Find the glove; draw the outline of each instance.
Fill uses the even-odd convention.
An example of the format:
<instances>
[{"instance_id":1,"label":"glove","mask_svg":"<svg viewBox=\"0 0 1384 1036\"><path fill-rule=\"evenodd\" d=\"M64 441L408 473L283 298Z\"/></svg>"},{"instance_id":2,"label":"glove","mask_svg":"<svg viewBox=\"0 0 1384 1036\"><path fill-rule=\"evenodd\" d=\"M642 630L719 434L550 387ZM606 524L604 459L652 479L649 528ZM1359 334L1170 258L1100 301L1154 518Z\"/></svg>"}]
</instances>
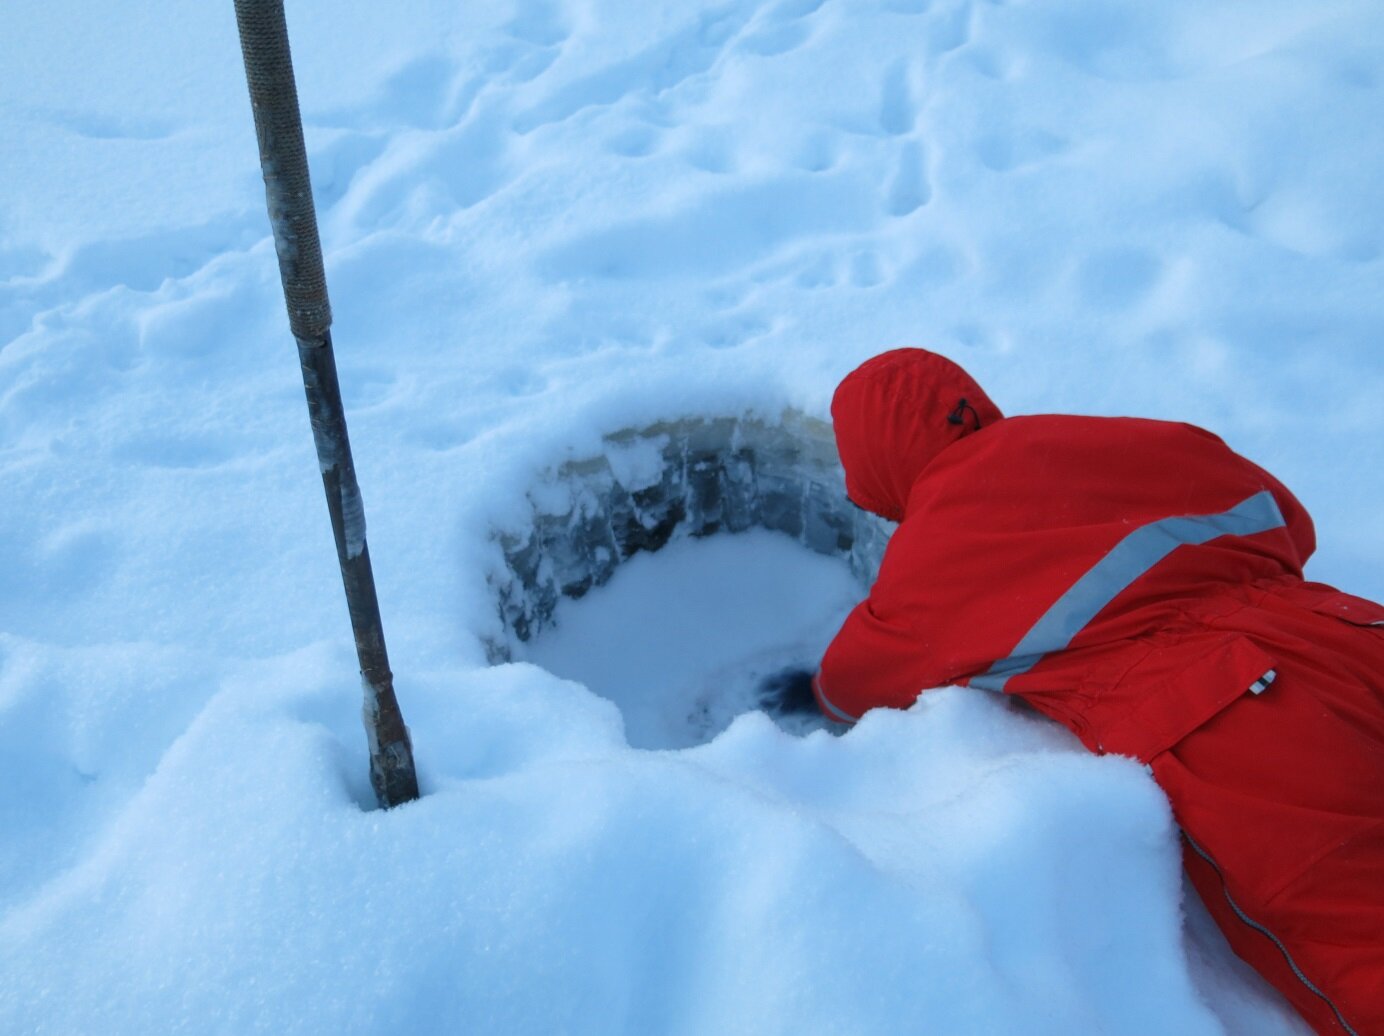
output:
<instances>
[{"instance_id":1,"label":"glove","mask_svg":"<svg viewBox=\"0 0 1384 1036\"><path fill-rule=\"evenodd\" d=\"M781 715L800 713L816 713L818 708L812 687L813 670L797 667L789 667L765 677L759 684L760 704L765 710Z\"/></svg>"}]
</instances>

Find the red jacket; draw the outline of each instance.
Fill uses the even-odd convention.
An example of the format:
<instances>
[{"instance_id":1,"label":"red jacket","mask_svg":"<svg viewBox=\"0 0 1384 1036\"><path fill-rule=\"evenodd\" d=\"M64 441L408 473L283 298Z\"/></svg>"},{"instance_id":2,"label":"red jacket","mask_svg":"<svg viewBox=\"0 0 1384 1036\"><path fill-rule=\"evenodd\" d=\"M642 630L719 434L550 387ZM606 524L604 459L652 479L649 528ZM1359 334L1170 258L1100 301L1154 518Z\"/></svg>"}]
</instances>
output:
<instances>
[{"instance_id":1,"label":"red jacket","mask_svg":"<svg viewBox=\"0 0 1384 1036\"><path fill-rule=\"evenodd\" d=\"M969 377L935 354L904 349L875 359L842 384L832 409L851 499L868 509L901 518L869 597L854 610L824 656L819 676L819 702L829 715L851 721L875 706L907 707L925 688L961 683L1014 694L1073 730L1093 751L1123 753L1146 761L1236 698L1273 668L1272 659L1250 638L1207 623L1269 588L1300 583L1303 563L1315 547L1312 520L1282 483L1205 431L1190 425L1139 419L1042 415L1004 419ZM938 402L928 406L913 384L932 385ZM945 423L963 397L962 425Z\"/></svg>"},{"instance_id":2,"label":"red jacket","mask_svg":"<svg viewBox=\"0 0 1384 1036\"><path fill-rule=\"evenodd\" d=\"M832 403L835 431L851 500L899 523L868 598L854 609L826 653L813 685L822 710L846 722L877 706L908 707L924 689L957 683L1015 695L1073 731L1093 752L1126 754L1149 764L1198 852L1187 857L1192 879L1237 950L1282 990L1321 1031L1340 1031L1341 1002L1355 1013L1357 1031L1384 1031L1384 679L1384 607L1302 579L1302 566L1314 549L1313 523L1299 501L1275 478L1199 427L1155 420L1043 415L1006 419L973 381L949 360L920 350L897 350L869 361L843 381Z\"/></svg>"}]
</instances>

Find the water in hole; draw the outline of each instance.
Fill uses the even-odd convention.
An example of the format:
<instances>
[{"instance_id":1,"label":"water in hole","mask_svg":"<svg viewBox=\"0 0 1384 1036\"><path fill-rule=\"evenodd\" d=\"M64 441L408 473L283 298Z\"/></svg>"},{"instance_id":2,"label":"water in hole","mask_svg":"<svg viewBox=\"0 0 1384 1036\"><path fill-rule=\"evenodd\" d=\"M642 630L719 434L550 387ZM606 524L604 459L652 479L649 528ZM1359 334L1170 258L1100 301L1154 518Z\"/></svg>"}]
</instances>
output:
<instances>
[{"instance_id":1,"label":"water in hole","mask_svg":"<svg viewBox=\"0 0 1384 1036\"><path fill-rule=\"evenodd\" d=\"M555 613L556 625L520 648L523 657L614 702L622 712L631 746L669 750L703 743L724 729L736 715L757 707L757 685L764 676L789 664L812 668L862 592L845 559L816 554L784 535L761 529L738 534L675 541L657 553L636 555L621 566L608 583L577 600L562 600ZM826 726L817 716L777 718L786 729L798 732Z\"/></svg>"}]
</instances>

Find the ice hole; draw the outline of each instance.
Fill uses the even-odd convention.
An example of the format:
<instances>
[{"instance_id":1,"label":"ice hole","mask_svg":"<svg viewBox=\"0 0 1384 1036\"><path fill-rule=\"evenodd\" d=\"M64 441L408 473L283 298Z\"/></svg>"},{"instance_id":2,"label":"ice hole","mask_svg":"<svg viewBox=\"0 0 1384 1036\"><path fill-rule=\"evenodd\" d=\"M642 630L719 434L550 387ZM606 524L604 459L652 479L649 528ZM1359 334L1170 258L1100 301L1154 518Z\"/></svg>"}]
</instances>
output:
<instances>
[{"instance_id":1,"label":"ice hole","mask_svg":"<svg viewBox=\"0 0 1384 1036\"><path fill-rule=\"evenodd\" d=\"M676 749L709 740L741 713L760 706L757 690L763 676L790 665L813 666L843 618L872 582L892 526L849 504L829 424L789 411L776 422L750 418L693 418L626 430L605 438L600 454L557 465L528 491L532 517L525 528L497 533L505 565L491 578L504 633L489 644L492 660L525 659L582 684L621 707L632 746ZM798 733L828 725L814 714L775 715L781 726Z\"/></svg>"}]
</instances>

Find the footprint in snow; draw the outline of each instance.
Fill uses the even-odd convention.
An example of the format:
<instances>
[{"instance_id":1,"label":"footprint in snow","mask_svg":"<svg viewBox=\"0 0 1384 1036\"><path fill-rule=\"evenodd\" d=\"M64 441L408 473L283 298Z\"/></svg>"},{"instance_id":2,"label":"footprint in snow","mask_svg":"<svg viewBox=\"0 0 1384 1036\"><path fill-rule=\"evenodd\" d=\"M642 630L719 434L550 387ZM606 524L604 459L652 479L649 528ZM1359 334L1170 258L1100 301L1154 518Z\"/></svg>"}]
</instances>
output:
<instances>
[{"instance_id":1,"label":"footprint in snow","mask_svg":"<svg viewBox=\"0 0 1384 1036\"><path fill-rule=\"evenodd\" d=\"M770 25L758 28L748 33L741 41L739 49L750 54L761 57L773 57L788 53L799 48L811 38L811 30L809 26L797 22L779 25Z\"/></svg>"},{"instance_id":2,"label":"footprint in snow","mask_svg":"<svg viewBox=\"0 0 1384 1036\"><path fill-rule=\"evenodd\" d=\"M928 24L925 36L924 51L929 57L938 58L959 50L969 44L973 36L974 9L969 0L962 0L943 11L937 12Z\"/></svg>"},{"instance_id":3,"label":"footprint in snow","mask_svg":"<svg viewBox=\"0 0 1384 1036\"><path fill-rule=\"evenodd\" d=\"M562 122L589 108L610 106L630 95L657 96L705 75L712 70L729 43L738 37L749 20L751 12L739 9L722 9L704 13L663 39L656 41L635 54L611 63L561 87L548 97L518 115L512 124L516 133L527 135L547 125Z\"/></svg>"},{"instance_id":4,"label":"footprint in snow","mask_svg":"<svg viewBox=\"0 0 1384 1036\"><path fill-rule=\"evenodd\" d=\"M896 136L909 133L915 126L917 119L917 111L910 79L910 70L907 62L900 60L891 65L885 74L882 86L879 119L881 129L886 135Z\"/></svg>"},{"instance_id":5,"label":"footprint in snow","mask_svg":"<svg viewBox=\"0 0 1384 1036\"><path fill-rule=\"evenodd\" d=\"M908 141L901 149L892 175L886 190L886 209L891 216L898 217L908 216L926 204L931 198L931 189L925 166L925 155L921 144L915 141Z\"/></svg>"},{"instance_id":6,"label":"footprint in snow","mask_svg":"<svg viewBox=\"0 0 1384 1036\"><path fill-rule=\"evenodd\" d=\"M567 41L570 36L570 27L559 5L539 0L529 0L521 5L521 10L505 27L505 31L515 39L541 47L558 47Z\"/></svg>"},{"instance_id":7,"label":"footprint in snow","mask_svg":"<svg viewBox=\"0 0 1384 1036\"><path fill-rule=\"evenodd\" d=\"M644 280L680 276L725 274L769 258L807 237L864 231L878 224L878 211L869 186L857 175L808 176L800 174L709 192L679 211L649 214L574 237L539 256L538 269L551 280L565 281L595 278L606 280Z\"/></svg>"}]
</instances>

